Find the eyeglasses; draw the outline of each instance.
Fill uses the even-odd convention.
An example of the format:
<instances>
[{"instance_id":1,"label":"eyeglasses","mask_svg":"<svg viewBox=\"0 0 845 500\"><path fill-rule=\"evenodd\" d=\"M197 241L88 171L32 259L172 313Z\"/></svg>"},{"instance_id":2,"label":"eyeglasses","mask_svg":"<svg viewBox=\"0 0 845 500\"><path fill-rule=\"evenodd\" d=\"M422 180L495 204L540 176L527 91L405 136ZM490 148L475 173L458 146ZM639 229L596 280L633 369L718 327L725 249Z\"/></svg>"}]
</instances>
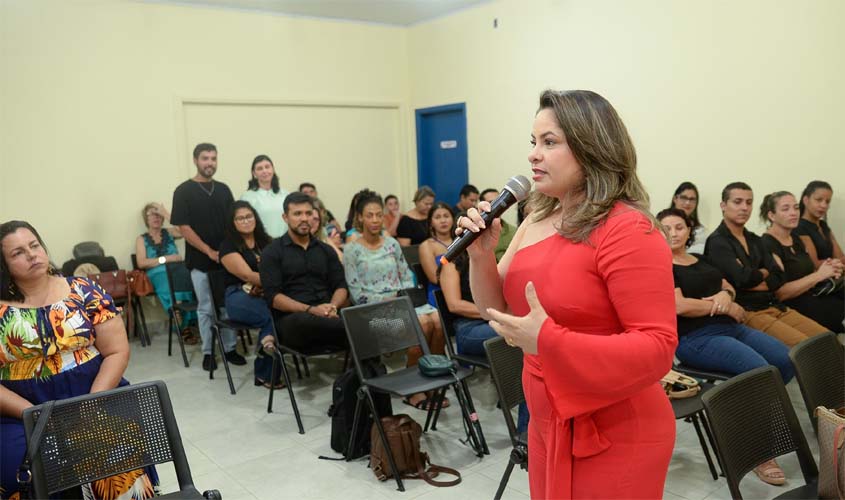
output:
<instances>
[{"instance_id":1,"label":"eyeglasses","mask_svg":"<svg viewBox=\"0 0 845 500\"><path fill-rule=\"evenodd\" d=\"M678 195L677 198L683 203L693 203L697 202L697 198L693 197L689 197L682 195Z\"/></svg>"},{"instance_id":2,"label":"eyeglasses","mask_svg":"<svg viewBox=\"0 0 845 500\"><path fill-rule=\"evenodd\" d=\"M249 222L254 220L254 216L252 215L248 215L244 216L239 216L234 218L234 221L238 223L244 223Z\"/></svg>"}]
</instances>

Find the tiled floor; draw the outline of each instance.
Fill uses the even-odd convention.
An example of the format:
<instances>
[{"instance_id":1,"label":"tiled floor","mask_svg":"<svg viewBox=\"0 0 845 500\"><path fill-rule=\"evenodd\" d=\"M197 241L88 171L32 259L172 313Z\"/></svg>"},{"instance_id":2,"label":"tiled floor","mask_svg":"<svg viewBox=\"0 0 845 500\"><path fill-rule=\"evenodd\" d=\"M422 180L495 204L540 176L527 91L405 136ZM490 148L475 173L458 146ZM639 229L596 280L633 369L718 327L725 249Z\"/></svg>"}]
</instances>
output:
<instances>
[{"instance_id":1,"label":"tiled floor","mask_svg":"<svg viewBox=\"0 0 845 500\"><path fill-rule=\"evenodd\" d=\"M253 386L252 362L243 367L232 367L237 393L230 395L222 367L211 381L200 366L202 357L198 346L189 346L190 368L184 368L180 356L167 357L166 338L161 324L149 324L154 341L151 347L142 348L136 339L132 344L132 357L126 376L130 381L164 380L168 386L197 489L218 489L226 500L245 499L401 499L492 499L509 457L510 444L502 416L496 405L495 391L488 373L482 372L473 377L470 386L492 454L480 459L458 441L463 433L457 408L444 411L437 430L423 436L422 448L429 453L433 462L458 469L463 475L462 484L449 488L435 488L421 481L406 481L406 493L398 492L394 481L380 483L362 460L352 462L319 460L319 455L338 456L329 447L330 421L326 414L331 398L330 385L341 369L342 359L313 360L311 378L293 382L306 433L298 434L286 391L277 392L272 415L266 412L267 390ZM677 424L677 441L665 488L665 499L730 499L724 478L715 482L711 477L692 425L679 420ZM741 484L745 499L772 498L783 492L784 488L767 486L751 474ZM797 385L793 380L787 388L816 458L817 446ZM529 498L527 474L517 468L512 475L504 498ZM795 454L779 459L789 481L786 487L802 485L803 481ZM176 491L176 480L172 465L159 466L162 492ZM406 412L422 422L426 414L393 400L394 413Z\"/></svg>"}]
</instances>

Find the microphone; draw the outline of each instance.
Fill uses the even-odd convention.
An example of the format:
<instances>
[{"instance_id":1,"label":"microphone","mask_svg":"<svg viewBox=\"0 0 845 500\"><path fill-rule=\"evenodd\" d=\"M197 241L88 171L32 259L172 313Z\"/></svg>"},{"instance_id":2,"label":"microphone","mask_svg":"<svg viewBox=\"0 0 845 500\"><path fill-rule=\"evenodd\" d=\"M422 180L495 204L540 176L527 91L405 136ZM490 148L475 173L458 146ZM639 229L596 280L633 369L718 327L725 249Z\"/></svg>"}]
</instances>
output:
<instances>
[{"instance_id":1,"label":"microphone","mask_svg":"<svg viewBox=\"0 0 845 500\"><path fill-rule=\"evenodd\" d=\"M477 232L473 232L465 229L463 233L454 240L443 255L441 262L446 261L450 262L459 255L486 230L490 228L494 219L499 217L511 206L527 197L530 191L531 185L526 176L518 175L510 178L496 199L492 202L490 212L482 212L481 216L485 223L486 227Z\"/></svg>"}]
</instances>

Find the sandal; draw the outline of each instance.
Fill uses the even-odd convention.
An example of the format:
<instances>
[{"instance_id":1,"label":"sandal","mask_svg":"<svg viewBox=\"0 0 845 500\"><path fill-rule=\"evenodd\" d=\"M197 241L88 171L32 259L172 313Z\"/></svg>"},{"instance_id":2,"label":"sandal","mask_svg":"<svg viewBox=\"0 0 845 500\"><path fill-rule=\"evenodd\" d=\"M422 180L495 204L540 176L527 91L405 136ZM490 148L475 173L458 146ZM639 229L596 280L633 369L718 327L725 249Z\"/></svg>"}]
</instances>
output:
<instances>
[{"instance_id":1,"label":"sandal","mask_svg":"<svg viewBox=\"0 0 845 500\"><path fill-rule=\"evenodd\" d=\"M759 465L753 469L755 473L761 481L771 485L780 486L785 484L786 480L783 470L781 468L774 459L772 459Z\"/></svg>"},{"instance_id":2,"label":"sandal","mask_svg":"<svg viewBox=\"0 0 845 500\"><path fill-rule=\"evenodd\" d=\"M183 343L187 345L196 345L200 342L198 336L195 332L195 329L192 327L187 327L182 330L181 335L182 335Z\"/></svg>"},{"instance_id":3,"label":"sandal","mask_svg":"<svg viewBox=\"0 0 845 500\"><path fill-rule=\"evenodd\" d=\"M410 399L402 399L403 403L407 405L423 411L428 411L434 407L436 401L432 398L427 397L420 400L415 404L410 402ZM444 398L441 409L448 408L450 404L448 398Z\"/></svg>"},{"instance_id":4,"label":"sandal","mask_svg":"<svg viewBox=\"0 0 845 500\"><path fill-rule=\"evenodd\" d=\"M284 381L279 381L275 386L271 386L270 381L264 381L256 377L254 379L254 386L262 386L268 389L275 389L277 390L286 388Z\"/></svg>"}]
</instances>

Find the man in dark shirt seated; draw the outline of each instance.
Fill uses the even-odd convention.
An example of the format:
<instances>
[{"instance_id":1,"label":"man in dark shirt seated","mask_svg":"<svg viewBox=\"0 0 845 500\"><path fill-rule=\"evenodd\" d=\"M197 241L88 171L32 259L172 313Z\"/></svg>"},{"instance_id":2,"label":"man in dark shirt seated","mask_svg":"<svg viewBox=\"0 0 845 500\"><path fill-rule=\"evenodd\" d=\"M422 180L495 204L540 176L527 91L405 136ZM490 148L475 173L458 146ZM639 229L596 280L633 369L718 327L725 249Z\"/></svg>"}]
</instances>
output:
<instances>
[{"instance_id":1,"label":"man in dark shirt seated","mask_svg":"<svg viewBox=\"0 0 845 500\"><path fill-rule=\"evenodd\" d=\"M264 291L264 297L275 312L277 331L283 343L295 349L311 351L324 347L341 349L347 345L344 325L338 314L338 309L347 303L348 292L343 268L334 249L325 243L311 237L309 221L313 210L311 197L301 192L293 192L284 201L284 219L288 226L288 232L263 249L259 266L260 276Z\"/></svg>"},{"instance_id":2,"label":"man in dark shirt seated","mask_svg":"<svg viewBox=\"0 0 845 500\"><path fill-rule=\"evenodd\" d=\"M723 222L706 240L705 253L713 265L717 267L736 290L736 302L747 310L745 324L752 328L763 331L792 347L809 337L825 332L826 328L786 306L777 299L774 293L785 281L783 273L775 262L772 254L766 251L761 238L744 227L753 213L753 193L750 186L742 182L735 182L726 186L722 193L721 207L723 214Z\"/></svg>"}]
</instances>

